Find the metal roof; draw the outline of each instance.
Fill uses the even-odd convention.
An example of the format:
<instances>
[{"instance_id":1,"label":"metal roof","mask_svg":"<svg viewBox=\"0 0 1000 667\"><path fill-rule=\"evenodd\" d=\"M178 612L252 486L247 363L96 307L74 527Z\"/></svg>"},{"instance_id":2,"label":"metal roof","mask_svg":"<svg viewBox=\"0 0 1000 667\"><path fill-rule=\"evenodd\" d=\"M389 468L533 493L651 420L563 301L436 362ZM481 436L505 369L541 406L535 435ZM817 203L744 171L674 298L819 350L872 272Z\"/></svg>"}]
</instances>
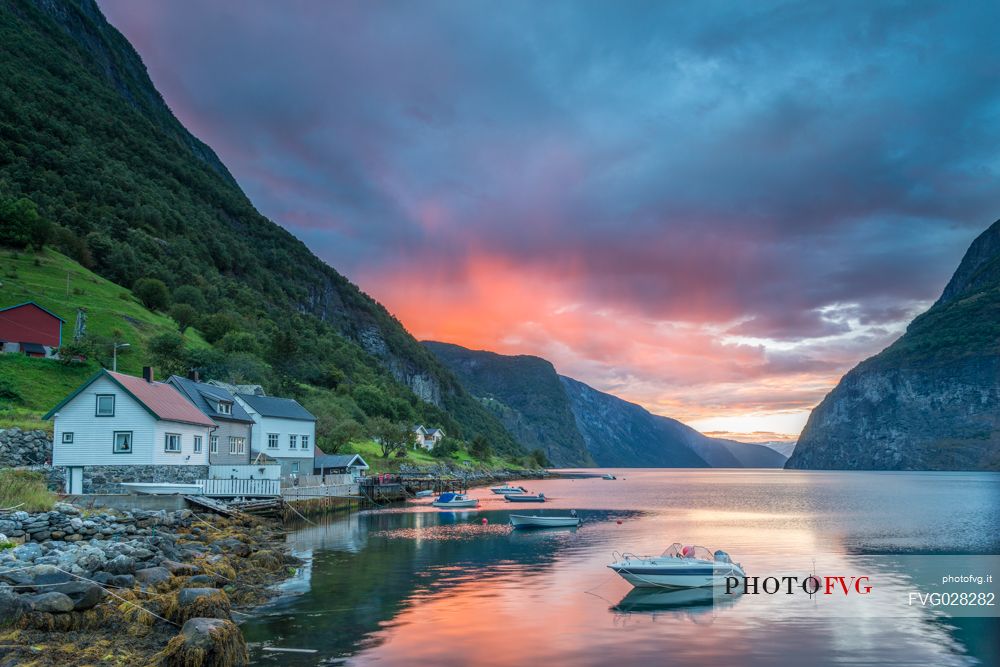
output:
<instances>
[{"instance_id":1,"label":"metal roof","mask_svg":"<svg viewBox=\"0 0 1000 667\"><path fill-rule=\"evenodd\" d=\"M192 403L204 414L214 419L253 423L252 418L240 404L236 402L232 394L222 387L198 382L175 375L169 378L168 382L173 385ZM222 400L232 403L232 414L220 414L209 401L205 400L206 396L217 401Z\"/></svg>"},{"instance_id":2,"label":"metal roof","mask_svg":"<svg viewBox=\"0 0 1000 667\"><path fill-rule=\"evenodd\" d=\"M313 415L294 399L260 396L240 393L236 395L251 408L262 416L309 421L315 421L315 416Z\"/></svg>"},{"instance_id":3,"label":"metal roof","mask_svg":"<svg viewBox=\"0 0 1000 667\"><path fill-rule=\"evenodd\" d=\"M65 320L49 310L32 301L29 301L6 307L0 308L0 312L4 312L22 307L31 305L41 310L64 323Z\"/></svg>"},{"instance_id":4,"label":"metal roof","mask_svg":"<svg viewBox=\"0 0 1000 667\"><path fill-rule=\"evenodd\" d=\"M316 454L314 458L314 468L347 468L352 466L357 459L360 466L367 469L369 466L359 454L323 454L320 449Z\"/></svg>"}]
</instances>

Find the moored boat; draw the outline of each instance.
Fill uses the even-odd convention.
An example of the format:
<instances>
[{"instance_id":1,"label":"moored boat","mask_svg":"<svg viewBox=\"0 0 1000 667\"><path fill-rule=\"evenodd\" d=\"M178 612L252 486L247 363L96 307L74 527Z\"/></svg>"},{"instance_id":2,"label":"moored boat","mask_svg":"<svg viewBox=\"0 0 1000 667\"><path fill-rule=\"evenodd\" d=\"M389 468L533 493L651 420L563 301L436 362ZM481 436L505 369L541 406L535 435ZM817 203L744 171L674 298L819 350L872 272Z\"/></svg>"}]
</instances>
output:
<instances>
[{"instance_id":1,"label":"moored boat","mask_svg":"<svg viewBox=\"0 0 1000 667\"><path fill-rule=\"evenodd\" d=\"M423 498L430 497L434 495L434 491L429 489L427 490L422 490L415 493L414 496L417 498Z\"/></svg>"},{"instance_id":2,"label":"moored boat","mask_svg":"<svg viewBox=\"0 0 1000 667\"><path fill-rule=\"evenodd\" d=\"M526 489L519 486L515 487L507 485L499 487L492 487L490 490L495 494L503 495L514 494L521 494L526 493Z\"/></svg>"},{"instance_id":3,"label":"moored boat","mask_svg":"<svg viewBox=\"0 0 1000 667\"><path fill-rule=\"evenodd\" d=\"M607 480L616 480L617 478L614 474L610 473L604 473L606 474L602 475L602 479Z\"/></svg>"},{"instance_id":4,"label":"moored boat","mask_svg":"<svg viewBox=\"0 0 1000 667\"><path fill-rule=\"evenodd\" d=\"M470 498L467 494L443 493L438 498L433 501L432 505L441 508L454 508L475 507L479 505L479 500L475 498Z\"/></svg>"},{"instance_id":5,"label":"moored boat","mask_svg":"<svg viewBox=\"0 0 1000 667\"><path fill-rule=\"evenodd\" d=\"M504 496L506 501L511 502L545 502L545 497L543 493L535 495L530 495L522 493L523 494L508 494Z\"/></svg>"},{"instance_id":6,"label":"moored boat","mask_svg":"<svg viewBox=\"0 0 1000 667\"><path fill-rule=\"evenodd\" d=\"M567 516L510 515L510 523L515 528L540 528L563 527L573 527L581 525L582 521L575 513Z\"/></svg>"},{"instance_id":7,"label":"moored boat","mask_svg":"<svg viewBox=\"0 0 1000 667\"><path fill-rule=\"evenodd\" d=\"M132 492L141 494L154 495L168 495L189 494L194 495L202 493L202 485L193 483L189 484L177 483L170 483L138 482L136 483L120 483L121 486Z\"/></svg>"},{"instance_id":8,"label":"moored boat","mask_svg":"<svg viewBox=\"0 0 1000 667\"><path fill-rule=\"evenodd\" d=\"M691 545L685 546L675 542L662 555L657 557L623 554L614 562L607 566L635 587L692 588L725 585L727 576L744 577L745 573L740 565L732 561L727 553L720 550L713 553L704 547Z\"/></svg>"}]
</instances>

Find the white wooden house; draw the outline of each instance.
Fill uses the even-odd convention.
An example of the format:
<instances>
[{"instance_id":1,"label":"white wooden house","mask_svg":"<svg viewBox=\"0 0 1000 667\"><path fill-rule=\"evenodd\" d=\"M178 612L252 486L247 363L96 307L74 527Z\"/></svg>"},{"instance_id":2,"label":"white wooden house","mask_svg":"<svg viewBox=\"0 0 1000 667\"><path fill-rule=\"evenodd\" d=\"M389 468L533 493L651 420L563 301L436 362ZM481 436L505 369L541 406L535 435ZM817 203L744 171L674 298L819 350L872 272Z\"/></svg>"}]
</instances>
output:
<instances>
[{"instance_id":1,"label":"white wooden house","mask_svg":"<svg viewBox=\"0 0 1000 667\"><path fill-rule=\"evenodd\" d=\"M315 443L315 417L299 403L293 399L236 393L234 398L249 414L255 422L252 432L251 462L261 453L281 464L283 476L312 474Z\"/></svg>"},{"instance_id":2,"label":"white wooden house","mask_svg":"<svg viewBox=\"0 0 1000 667\"><path fill-rule=\"evenodd\" d=\"M421 447L427 450L432 450L445 436L443 429L437 428L427 428L422 425L416 425L413 430L415 441L415 447Z\"/></svg>"},{"instance_id":3,"label":"white wooden house","mask_svg":"<svg viewBox=\"0 0 1000 667\"><path fill-rule=\"evenodd\" d=\"M67 467L66 493L82 493L84 469L91 466L154 466L161 470L164 481L168 480L171 466L209 466L208 444L210 435L217 425L187 400L170 384L154 381L151 368L146 367L141 378L102 369L45 415L45 419L54 419L54 431L52 465Z\"/></svg>"}]
</instances>

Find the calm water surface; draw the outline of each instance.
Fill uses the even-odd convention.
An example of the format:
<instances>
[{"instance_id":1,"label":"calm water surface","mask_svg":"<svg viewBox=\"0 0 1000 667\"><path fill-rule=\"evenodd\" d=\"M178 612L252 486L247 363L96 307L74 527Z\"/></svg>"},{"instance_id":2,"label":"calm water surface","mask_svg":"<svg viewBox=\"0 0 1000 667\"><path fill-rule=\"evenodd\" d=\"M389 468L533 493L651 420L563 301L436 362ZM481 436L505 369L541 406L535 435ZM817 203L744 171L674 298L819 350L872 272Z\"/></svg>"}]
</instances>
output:
<instances>
[{"instance_id":1,"label":"calm water surface","mask_svg":"<svg viewBox=\"0 0 1000 667\"><path fill-rule=\"evenodd\" d=\"M405 508L355 514L297 530L288 537L293 550L308 563L286 587L287 593L242 625L256 665L450 665L790 665L1000 665L1000 618L949 619L866 599L847 612L804 596L745 596L719 603L688 592L639 594L605 567L615 550L657 554L674 541L725 549L753 575L816 568L818 573L868 574L882 586L911 586L905 566L892 566L893 555L939 553L1000 554L1000 475L985 473L840 473L773 471L623 470L618 480L568 479L524 483L529 490L544 492L552 503L514 506L484 489L472 490L483 501L479 510L451 512L412 502ZM552 512L575 508L587 519L582 528L514 533L506 524L509 513ZM261 651L264 646L317 649L316 654L273 654Z\"/></svg>"}]
</instances>

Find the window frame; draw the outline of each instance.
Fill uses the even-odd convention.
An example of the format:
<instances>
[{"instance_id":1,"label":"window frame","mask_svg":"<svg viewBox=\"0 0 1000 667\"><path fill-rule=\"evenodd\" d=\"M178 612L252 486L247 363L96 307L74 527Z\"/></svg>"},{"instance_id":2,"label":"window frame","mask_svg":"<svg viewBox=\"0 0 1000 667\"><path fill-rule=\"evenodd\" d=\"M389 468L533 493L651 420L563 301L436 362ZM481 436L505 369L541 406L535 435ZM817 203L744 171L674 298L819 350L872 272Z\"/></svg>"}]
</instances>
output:
<instances>
[{"instance_id":1,"label":"window frame","mask_svg":"<svg viewBox=\"0 0 1000 667\"><path fill-rule=\"evenodd\" d=\"M309 441L310 439L308 434L300 434L299 440L300 444L300 450L305 451L309 449Z\"/></svg>"},{"instance_id":2,"label":"window frame","mask_svg":"<svg viewBox=\"0 0 1000 667\"><path fill-rule=\"evenodd\" d=\"M74 444L74 432L65 431L61 433L61 444Z\"/></svg>"},{"instance_id":3,"label":"window frame","mask_svg":"<svg viewBox=\"0 0 1000 667\"><path fill-rule=\"evenodd\" d=\"M193 452L197 454L198 453L202 453L203 441L203 436L195 435L193 438Z\"/></svg>"},{"instance_id":4,"label":"window frame","mask_svg":"<svg viewBox=\"0 0 1000 667\"><path fill-rule=\"evenodd\" d=\"M218 454L218 449L219 435L211 435L209 445L209 452L212 454Z\"/></svg>"},{"instance_id":5,"label":"window frame","mask_svg":"<svg viewBox=\"0 0 1000 667\"><path fill-rule=\"evenodd\" d=\"M112 393L111 394L103 393L95 395L95 417L114 417L116 408L116 395ZM100 409L101 399L104 398L111 398L111 409L110 414L103 414Z\"/></svg>"},{"instance_id":6,"label":"window frame","mask_svg":"<svg viewBox=\"0 0 1000 667\"><path fill-rule=\"evenodd\" d=\"M267 449L280 449L280 433L267 433Z\"/></svg>"},{"instance_id":7,"label":"window frame","mask_svg":"<svg viewBox=\"0 0 1000 667\"><path fill-rule=\"evenodd\" d=\"M117 455L126 454L132 454L134 450L134 442L133 431L113 431L112 443L113 449L113 454ZM118 446L118 436L124 434L128 434L129 438L128 439L129 446L128 450L120 450Z\"/></svg>"},{"instance_id":8,"label":"window frame","mask_svg":"<svg viewBox=\"0 0 1000 667\"><path fill-rule=\"evenodd\" d=\"M289 434L289 449L297 449L297 442L298 434Z\"/></svg>"},{"instance_id":9,"label":"window frame","mask_svg":"<svg viewBox=\"0 0 1000 667\"><path fill-rule=\"evenodd\" d=\"M217 407L217 412L221 415L232 416L232 403L227 401L219 401Z\"/></svg>"},{"instance_id":10,"label":"window frame","mask_svg":"<svg viewBox=\"0 0 1000 667\"><path fill-rule=\"evenodd\" d=\"M299 462L297 461L293 461L291 465L291 473L297 475L299 474Z\"/></svg>"},{"instance_id":11,"label":"window frame","mask_svg":"<svg viewBox=\"0 0 1000 667\"><path fill-rule=\"evenodd\" d=\"M229 436L229 455L241 455L245 453L245 446L246 438L241 436Z\"/></svg>"},{"instance_id":12,"label":"window frame","mask_svg":"<svg viewBox=\"0 0 1000 667\"><path fill-rule=\"evenodd\" d=\"M182 453L182 438L180 433L171 433L169 432L164 434L165 436L163 453L176 454ZM177 438L177 449L169 449L168 444L173 436Z\"/></svg>"}]
</instances>

